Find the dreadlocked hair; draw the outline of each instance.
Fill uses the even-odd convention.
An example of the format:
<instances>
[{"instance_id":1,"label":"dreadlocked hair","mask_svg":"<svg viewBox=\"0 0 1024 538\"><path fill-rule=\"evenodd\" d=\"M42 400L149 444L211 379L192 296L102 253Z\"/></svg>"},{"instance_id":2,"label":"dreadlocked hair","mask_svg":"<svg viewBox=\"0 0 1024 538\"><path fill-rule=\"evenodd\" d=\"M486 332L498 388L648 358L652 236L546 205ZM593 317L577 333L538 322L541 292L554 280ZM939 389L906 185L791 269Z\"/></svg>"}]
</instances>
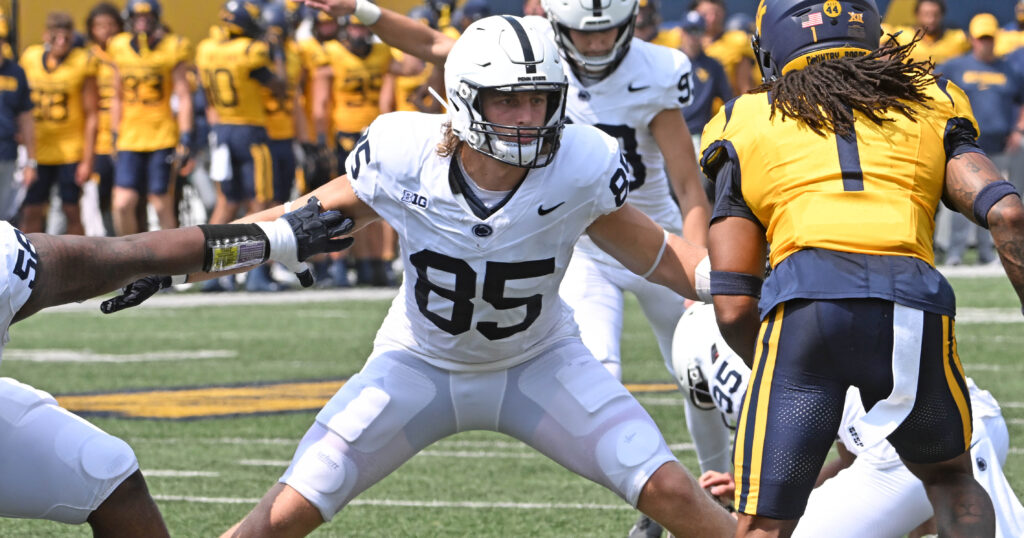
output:
<instances>
[{"instance_id":1,"label":"dreadlocked hair","mask_svg":"<svg viewBox=\"0 0 1024 538\"><path fill-rule=\"evenodd\" d=\"M924 36L920 31L909 43L900 46L892 33L884 46L866 55L858 57L848 56L807 66L754 89L752 93L770 92L772 119L779 110L784 117L801 121L817 134L824 136L826 131L842 136L852 134L856 110L877 125L893 119L884 115L891 109L916 122L914 104L929 108L926 102L930 100L923 90L936 79L932 72L934 65L931 61L909 61L909 56L916 43Z\"/></svg>"}]
</instances>

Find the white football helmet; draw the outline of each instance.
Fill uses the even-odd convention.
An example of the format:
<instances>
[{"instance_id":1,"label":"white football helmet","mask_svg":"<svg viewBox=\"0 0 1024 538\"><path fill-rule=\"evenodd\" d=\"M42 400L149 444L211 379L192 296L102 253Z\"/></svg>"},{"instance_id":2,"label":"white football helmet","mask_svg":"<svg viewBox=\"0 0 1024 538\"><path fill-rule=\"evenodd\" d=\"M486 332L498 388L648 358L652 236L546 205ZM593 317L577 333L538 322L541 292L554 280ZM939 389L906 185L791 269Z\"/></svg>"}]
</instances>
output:
<instances>
[{"instance_id":1,"label":"white football helmet","mask_svg":"<svg viewBox=\"0 0 1024 538\"><path fill-rule=\"evenodd\" d=\"M474 149L503 162L526 168L544 167L551 162L559 146L561 134L565 124L565 108L567 81L555 45L536 31L524 25L518 17L504 15L484 18L470 25L452 47L445 64L445 81L452 132ZM504 92L549 92L546 120L540 128L502 125L488 121L483 115L478 95L484 88Z\"/></svg>"},{"instance_id":2,"label":"white football helmet","mask_svg":"<svg viewBox=\"0 0 1024 538\"><path fill-rule=\"evenodd\" d=\"M542 0L542 5L553 28L556 40L562 53L577 73L591 77L604 78L615 69L627 53L634 33L636 17L639 7L638 0ZM587 56L580 52L572 41L569 34L570 29L583 32L602 31L618 27L619 32L612 49L608 54L601 56Z\"/></svg>"}]
</instances>

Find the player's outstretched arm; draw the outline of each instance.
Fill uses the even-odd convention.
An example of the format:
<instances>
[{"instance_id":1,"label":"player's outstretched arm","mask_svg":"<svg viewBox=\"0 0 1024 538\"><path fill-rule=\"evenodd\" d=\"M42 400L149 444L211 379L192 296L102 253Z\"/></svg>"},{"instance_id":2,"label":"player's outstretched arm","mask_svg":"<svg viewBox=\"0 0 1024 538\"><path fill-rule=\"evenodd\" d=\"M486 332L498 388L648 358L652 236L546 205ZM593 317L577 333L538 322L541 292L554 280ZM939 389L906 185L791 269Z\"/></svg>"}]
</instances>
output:
<instances>
[{"instance_id":1,"label":"player's outstretched arm","mask_svg":"<svg viewBox=\"0 0 1024 538\"><path fill-rule=\"evenodd\" d=\"M20 269L33 278L33 292L15 317L15 321L25 318L44 308L86 299L114 290L146 275L163 274L185 274L201 271L221 270L235 272L248 269L268 259L294 265L314 254L341 250L351 245L351 239L335 239L351 230L352 221L337 212L320 212L313 203L272 222L242 225L235 224L180 228L113 238L31 234L21 245L28 260ZM105 302L102 310L108 313L138 304L162 286L157 286L148 295L120 296Z\"/></svg>"},{"instance_id":2,"label":"player's outstretched arm","mask_svg":"<svg viewBox=\"0 0 1024 538\"><path fill-rule=\"evenodd\" d=\"M697 264L708 255L704 247L693 244L681 237L668 233L641 211L627 203L619 209L596 219L587 230L588 234L596 244L633 272L664 286L689 299L699 300L695 284Z\"/></svg>"},{"instance_id":3,"label":"player's outstretched arm","mask_svg":"<svg viewBox=\"0 0 1024 538\"><path fill-rule=\"evenodd\" d=\"M378 36L385 43L426 61L443 66L454 40L446 35L410 18L396 12L370 4L368 0L302 0L305 4L339 17L354 14Z\"/></svg>"},{"instance_id":4,"label":"player's outstretched arm","mask_svg":"<svg viewBox=\"0 0 1024 538\"><path fill-rule=\"evenodd\" d=\"M965 153L954 157L947 163L944 198L949 205L976 223L989 229L1007 275L1014 287L1023 306L1024 304L1024 206L1021 202L1020 196L1008 182L1004 181L998 169L983 153Z\"/></svg>"}]
</instances>

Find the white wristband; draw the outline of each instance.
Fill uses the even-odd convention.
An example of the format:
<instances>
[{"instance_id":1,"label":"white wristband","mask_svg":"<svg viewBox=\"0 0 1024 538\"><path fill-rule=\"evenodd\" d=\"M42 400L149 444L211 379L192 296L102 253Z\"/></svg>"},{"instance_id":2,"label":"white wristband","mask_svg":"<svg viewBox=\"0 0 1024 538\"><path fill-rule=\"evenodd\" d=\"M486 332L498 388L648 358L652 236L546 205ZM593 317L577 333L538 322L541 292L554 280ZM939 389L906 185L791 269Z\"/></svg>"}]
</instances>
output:
<instances>
[{"instance_id":1,"label":"white wristband","mask_svg":"<svg viewBox=\"0 0 1024 538\"><path fill-rule=\"evenodd\" d=\"M292 201L286 201L283 205L283 207L284 213L288 213L291 212L292 208Z\"/></svg>"},{"instance_id":2,"label":"white wristband","mask_svg":"<svg viewBox=\"0 0 1024 538\"><path fill-rule=\"evenodd\" d=\"M177 285L186 283L188 275L172 275L171 278L171 285Z\"/></svg>"},{"instance_id":3,"label":"white wristband","mask_svg":"<svg viewBox=\"0 0 1024 538\"><path fill-rule=\"evenodd\" d=\"M713 299L710 290L710 260L707 255L697 264L695 272L695 290L700 300L705 303L712 303Z\"/></svg>"},{"instance_id":4,"label":"white wristband","mask_svg":"<svg viewBox=\"0 0 1024 538\"><path fill-rule=\"evenodd\" d=\"M649 270L640 276L645 279L649 277L656 269L660 263L662 259L668 243L669 235L667 231L663 230L663 242L657 255L652 265Z\"/></svg>"},{"instance_id":5,"label":"white wristband","mask_svg":"<svg viewBox=\"0 0 1024 538\"><path fill-rule=\"evenodd\" d=\"M270 248L268 260L278 261L290 269L299 265L297 258L297 245L294 233L290 225L283 219L280 218L270 222L259 222L254 223L261 228L267 236Z\"/></svg>"},{"instance_id":6,"label":"white wristband","mask_svg":"<svg viewBox=\"0 0 1024 538\"><path fill-rule=\"evenodd\" d=\"M368 0L356 0L356 2L353 14L361 23L367 26L370 26L378 22L381 16L381 8Z\"/></svg>"}]
</instances>

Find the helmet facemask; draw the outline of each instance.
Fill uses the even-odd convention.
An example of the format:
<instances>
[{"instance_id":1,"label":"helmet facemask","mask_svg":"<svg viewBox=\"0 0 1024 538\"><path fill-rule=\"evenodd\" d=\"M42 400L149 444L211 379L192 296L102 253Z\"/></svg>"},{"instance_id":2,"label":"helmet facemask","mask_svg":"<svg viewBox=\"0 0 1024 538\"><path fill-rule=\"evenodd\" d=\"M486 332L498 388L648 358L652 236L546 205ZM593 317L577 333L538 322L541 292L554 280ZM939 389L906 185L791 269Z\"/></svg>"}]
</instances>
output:
<instances>
[{"instance_id":1,"label":"helmet facemask","mask_svg":"<svg viewBox=\"0 0 1024 538\"><path fill-rule=\"evenodd\" d=\"M602 7L585 8L575 0L545 0L544 4L560 52L578 76L600 79L605 78L617 68L627 53L634 34L639 5L637 1L619 0L612 0ZM582 33L606 31L617 28L617 33L611 49L608 53L600 56L589 56L580 51L577 45L572 41L570 31L574 30Z\"/></svg>"},{"instance_id":2,"label":"helmet facemask","mask_svg":"<svg viewBox=\"0 0 1024 538\"><path fill-rule=\"evenodd\" d=\"M467 132L455 133L474 149L500 161L522 168L540 168L550 164L560 145L561 136L565 123L565 98L568 84L555 82L547 83L518 83L495 87L478 86L469 81L464 81L455 93L456 97L470 112L471 119ZM482 110L481 93L489 91L508 93L543 92L547 94L547 105L543 126L524 126L506 125L489 121L485 118Z\"/></svg>"}]
</instances>

